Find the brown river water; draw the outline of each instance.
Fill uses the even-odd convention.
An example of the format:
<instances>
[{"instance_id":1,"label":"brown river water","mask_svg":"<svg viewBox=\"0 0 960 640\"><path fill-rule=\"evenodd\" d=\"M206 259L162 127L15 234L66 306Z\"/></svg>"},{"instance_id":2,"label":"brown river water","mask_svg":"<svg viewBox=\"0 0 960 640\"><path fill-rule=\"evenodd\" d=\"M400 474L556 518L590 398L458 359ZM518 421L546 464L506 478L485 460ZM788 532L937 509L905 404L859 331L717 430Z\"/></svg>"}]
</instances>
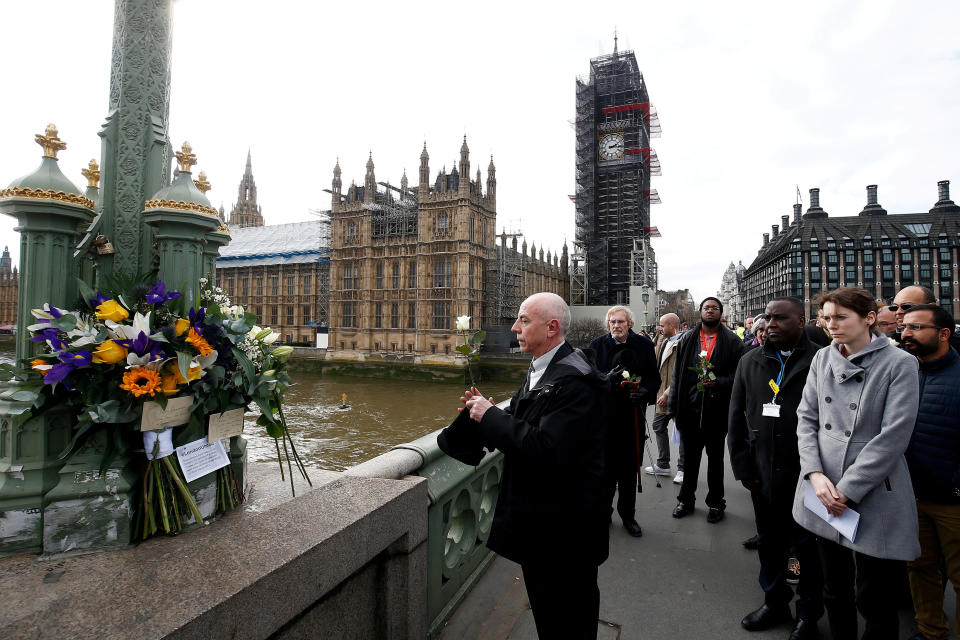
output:
<instances>
[{"instance_id":1,"label":"brown river water","mask_svg":"<svg viewBox=\"0 0 960 640\"><path fill-rule=\"evenodd\" d=\"M464 387L455 384L414 382L389 379L377 380L339 376L333 377L312 373L293 372L291 376L295 384L288 390L284 409L292 436L300 454L308 465L326 470L343 470L386 452L393 446L415 440L448 424L454 419ZM276 445L255 422L255 415L248 414L244 434L248 441L248 455L250 460L265 461L276 460ZM513 383L491 383L481 386L481 392L498 402L509 398L519 385ZM0 343L0 362L14 362L12 342ZM347 393L348 409L339 409L342 393Z\"/></svg>"}]
</instances>

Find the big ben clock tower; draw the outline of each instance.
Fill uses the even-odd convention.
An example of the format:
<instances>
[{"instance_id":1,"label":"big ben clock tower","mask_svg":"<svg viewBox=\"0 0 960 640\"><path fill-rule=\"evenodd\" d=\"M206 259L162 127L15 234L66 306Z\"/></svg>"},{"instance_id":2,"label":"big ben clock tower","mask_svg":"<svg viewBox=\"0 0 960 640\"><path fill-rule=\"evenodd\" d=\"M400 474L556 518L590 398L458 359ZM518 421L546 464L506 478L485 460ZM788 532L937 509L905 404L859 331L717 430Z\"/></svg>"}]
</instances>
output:
<instances>
[{"instance_id":1,"label":"big ben clock tower","mask_svg":"<svg viewBox=\"0 0 960 640\"><path fill-rule=\"evenodd\" d=\"M576 241L579 252L582 279L571 288L572 304L604 305L629 302L629 286L646 286L656 291L656 265L650 245L650 204L657 201L656 192L651 190L651 175L660 175L659 163L649 138L659 136L660 128L655 110L651 107L646 86L633 51L618 51L615 45L614 52L591 60L589 80L578 79L576 85Z\"/></svg>"}]
</instances>

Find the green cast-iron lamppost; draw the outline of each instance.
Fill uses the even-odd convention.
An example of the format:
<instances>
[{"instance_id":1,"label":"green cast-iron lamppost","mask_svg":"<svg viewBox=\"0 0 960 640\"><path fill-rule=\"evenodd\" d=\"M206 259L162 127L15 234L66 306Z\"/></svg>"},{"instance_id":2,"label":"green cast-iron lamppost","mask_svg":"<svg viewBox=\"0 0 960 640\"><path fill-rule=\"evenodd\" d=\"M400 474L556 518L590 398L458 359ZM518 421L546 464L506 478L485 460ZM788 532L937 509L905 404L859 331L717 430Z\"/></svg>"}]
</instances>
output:
<instances>
[{"instance_id":1,"label":"green cast-iron lamppost","mask_svg":"<svg viewBox=\"0 0 960 640\"><path fill-rule=\"evenodd\" d=\"M60 308L74 308L78 295L75 273L94 288L111 274L135 276L149 272L173 287L185 286L184 295L191 301L197 298L196 284L202 275L214 283L216 254L230 237L203 192L210 186L203 175L195 184L190 171L197 159L186 142L175 155L168 138L169 95L172 42L172 0L116 0L110 75L109 111L101 131L101 163L92 160L83 173L88 182L85 194L63 175L57 164L57 152L67 147L52 124L36 140L45 149L40 168L0 191L0 212L17 218L21 239L17 345L18 360L38 353L43 343L29 342L30 310L47 302ZM130 541L134 474L123 451L102 475L98 469L104 443L93 437L66 461L59 458L70 438L75 417L55 408L31 417L29 403L19 399L15 382L0 387L0 556L27 551L51 553L127 546ZM215 511L208 484L201 479L191 485L205 518ZM235 437L230 445L235 468L242 471L245 461L244 444ZM181 168L171 183L170 164L174 154Z\"/></svg>"}]
</instances>

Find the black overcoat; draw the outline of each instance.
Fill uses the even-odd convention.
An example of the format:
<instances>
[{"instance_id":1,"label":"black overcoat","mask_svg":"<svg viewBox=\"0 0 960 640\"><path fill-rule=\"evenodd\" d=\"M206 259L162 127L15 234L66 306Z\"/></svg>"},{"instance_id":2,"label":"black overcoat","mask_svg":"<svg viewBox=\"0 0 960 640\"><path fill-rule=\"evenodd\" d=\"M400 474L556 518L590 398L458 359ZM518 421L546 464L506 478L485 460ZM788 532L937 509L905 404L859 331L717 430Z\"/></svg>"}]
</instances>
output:
<instances>
[{"instance_id":1,"label":"black overcoat","mask_svg":"<svg viewBox=\"0 0 960 640\"><path fill-rule=\"evenodd\" d=\"M518 563L550 561L562 562L571 554L580 554L599 565L608 555L608 504L604 485L605 405L609 384L589 363L582 353L565 343L557 351L535 388L529 392L517 391L506 411L495 406L487 410L480 423L469 418L468 411L461 412L456 420L438 435L438 445L447 454L469 464L476 464L483 456L483 447L504 452L504 466L494 518L487 544L491 550Z\"/></svg>"},{"instance_id":2,"label":"black overcoat","mask_svg":"<svg viewBox=\"0 0 960 640\"><path fill-rule=\"evenodd\" d=\"M773 392L768 381L777 380L781 366L775 347L769 342L764 346L750 350L740 361L735 376L730 403L727 441L733 473L737 480L760 483L761 494L771 502L792 504L800 469L797 435L797 412L813 356L820 347L804 333L797 346L788 357L784 358L784 374L779 386L777 402L780 407L780 417L763 416L763 404L772 402Z\"/></svg>"},{"instance_id":3,"label":"black overcoat","mask_svg":"<svg viewBox=\"0 0 960 640\"><path fill-rule=\"evenodd\" d=\"M701 326L700 322L681 337L677 350L677 356L668 404L670 411L675 417L676 426L681 432L686 429L700 429L704 432L726 432L730 395L737 366L744 348L742 341L734 332L721 325L718 332L717 341L711 360L717 384L711 389L706 389L702 392L697 390L698 376L691 368L697 365L701 348L699 337ZM703 409L703 417L701 425L701 405Z\"/></svg>"}]
</instances>

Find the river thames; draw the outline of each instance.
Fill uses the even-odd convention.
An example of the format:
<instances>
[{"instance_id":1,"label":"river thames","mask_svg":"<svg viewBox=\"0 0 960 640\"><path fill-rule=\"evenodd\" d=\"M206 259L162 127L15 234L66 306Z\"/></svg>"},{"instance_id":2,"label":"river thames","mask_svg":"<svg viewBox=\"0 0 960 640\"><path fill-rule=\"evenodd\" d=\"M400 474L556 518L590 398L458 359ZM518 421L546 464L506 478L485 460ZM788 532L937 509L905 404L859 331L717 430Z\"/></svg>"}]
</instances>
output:
<instances>
[{"instance_id":1,"label":"river thames","mask_svg":"<svg viewBox=\"0 0 960 640\"><path fill-rule=\"evenodd\" d=\"M309 466L329 470L340 471L388 451L393 446L414 440L449 424L455 416L463 386L449 383L427 383L388 379L380 380L338 376L334 377L294 371L290 374L295 384L288 390L284 409L292 436L299 452ZM276 461L276 445L255 422L256 414L251 412L247 418L243 435L248 439L248 456L251 461ZM490 383L480 386L485 396L493 395L496 402L508 399L517 388L517 383ZM14 354L12 341L0 344L0 362L13 362ZM347 393L347 409L339 409L342 393Z\"/></svg>"}]
</instances>

